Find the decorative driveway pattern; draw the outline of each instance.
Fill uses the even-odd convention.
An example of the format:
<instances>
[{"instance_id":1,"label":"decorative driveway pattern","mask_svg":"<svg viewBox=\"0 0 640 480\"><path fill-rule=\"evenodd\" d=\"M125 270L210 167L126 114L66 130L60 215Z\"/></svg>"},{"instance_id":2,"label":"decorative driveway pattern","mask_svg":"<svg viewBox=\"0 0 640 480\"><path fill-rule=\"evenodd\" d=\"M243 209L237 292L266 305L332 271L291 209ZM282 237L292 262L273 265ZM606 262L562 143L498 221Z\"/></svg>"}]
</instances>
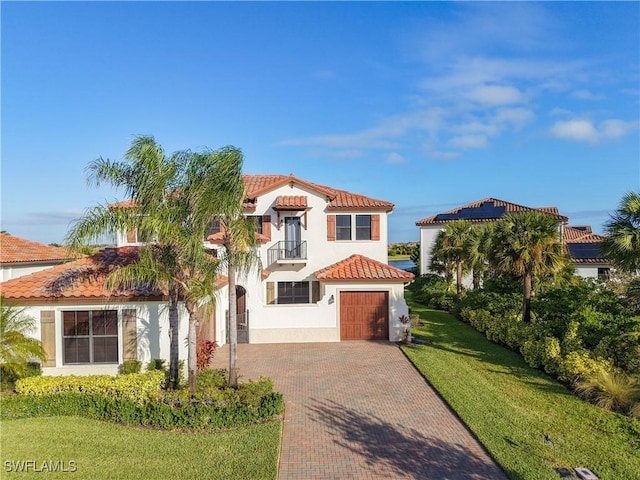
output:
<instances>
[{"instance_id":1,"label":"decorative driveway pattern","mask_svg":"<svg viewBox=\"0 0 640 480\"><path fill-rule=\"evenodd\" d=\"M285 396L285 416L279 470L279 480L352 479L507 479L504 474L465 427L409 362L395 344L384 342L355 342L300 344L240 344L238 351L241 379L257 378L260 374L273 378L277 390ZM217 352L213 367L219 368L228 366L228 347L223 347Z\"/></svg>"}]
</instances>

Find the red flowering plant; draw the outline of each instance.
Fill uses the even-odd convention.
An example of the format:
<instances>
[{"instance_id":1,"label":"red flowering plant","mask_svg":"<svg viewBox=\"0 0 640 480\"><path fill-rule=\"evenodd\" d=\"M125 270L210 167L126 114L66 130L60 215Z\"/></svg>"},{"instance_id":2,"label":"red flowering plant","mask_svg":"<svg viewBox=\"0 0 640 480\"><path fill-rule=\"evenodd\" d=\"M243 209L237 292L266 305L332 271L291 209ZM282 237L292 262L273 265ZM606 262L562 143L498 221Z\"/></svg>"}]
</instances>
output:
<instances>
[{"instance_id":1,"label":"red flowering plant","mask_svg":"<svg viewBox=\"0 0 640 480\"><path fill-rule=\"evenodd\" d=\"M199 343L197 351L197 367L198 371L205 370L211 363L215 355L215 351L218 347L218 343L206 340Z\"/></svg>"}]
</instances>

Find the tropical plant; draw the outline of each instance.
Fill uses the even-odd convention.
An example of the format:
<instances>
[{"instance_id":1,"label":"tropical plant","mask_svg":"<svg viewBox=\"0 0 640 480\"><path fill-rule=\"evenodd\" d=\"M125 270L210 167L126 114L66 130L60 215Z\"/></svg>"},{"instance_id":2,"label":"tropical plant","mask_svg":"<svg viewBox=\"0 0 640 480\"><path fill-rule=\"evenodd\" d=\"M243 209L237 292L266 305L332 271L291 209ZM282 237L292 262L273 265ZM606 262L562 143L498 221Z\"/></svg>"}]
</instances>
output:
<instances>
[{"instance_id":1,"label":"tropical plant","mask_svg":"<svg viewBox=\"0 0 640 480\"><path fill-rule=\"evenodd\" d=\"M44 361L45 357L45 353L40 341L27 335L34 330L36 326L34 318L25 314L24 308L22 308L7 304L4 297L0 296L0 363L6 369L12 371L15 375L20 376L26 374L29 369L29 362L36 360Z\"/></svg>"},{"instance_id":2,"label":"tropical plant","mask_svg":"<svg viewBox=\"0 0 640 480\"><path fill-rule=\"evenodd\" d=\"M610 219L605 225L604 231L607 237L602 243L602 249L605 256L612 261L615 266L620 269L629 272L636 273L640 268L640 193L630 192L625 195L620 203L619 208L612 214Z\"/></svg>"},{"instance_id":3,"label":"tropical plant","mask_svg":"<svg viewBox=\"0 0 640 480\"><path fill-rule=\"evenodd\" d=\"M222 271L226 273L228 286L229 338L229 386L234 388L238 386L237 351L237 331L236 276L245 275L255 267L261 268L256 250L257 240L254 220L244 215L245 199L245 188L242 176L243 155L240 149L230 146L216 151L209 151L194 155L197 161L191 162L193 168L188 172L192 182L193 200L193 221L201 230L202 234L213 220L219 223L222 236L221 244L223 248L218 257Z\"/></svg>"},{"instance_id":4,"label":"tropical plant","mask_svg":"<svg viewBox=\"0 0 640 480\"><path fill-rule=\"evenodd\" d=\"M557 272L567 263L567 258L559 238L559 225L556 218L544 212L528 211L508 214L496 224L491 254L491 263L499 271L509 274L516 275L522 279L523 297L522 318L525 323L531 322L531 310L530 306L532 290L532 282L534 277Z\"/></svg>"},{"instance_id":5,"label":"tropical plant","mask_svg":"<svg viewBox=\"0 0 640 480\"><path fill-rule=\"evenodd\" d=\"M473 243L473 227L470 221L464 220L457 220L446 224L444 229L438 233L434 247L434 256L451 262L455 265L456 279L456 291L458 298L461 298L463 289L462 284L463 273L470 267L471 261L471 251Z\"/></svg>"},{"instance_id":6,"label":"tropical plant","mask_svg":"<svg viewBox=\"0 0 640 480\"><path fill-rule=\"evenodd\" d=\"M134 229L140 238L153 239L153 242L139 247L137 261L114 270L108 277L107 286L111 289L138 287L143 285L159 289L168 295L169 303L170 344L169 387L176 388L178 384L179 319L178 304L183 301L190 315L190 331L195 332L195 313L202 299L214 299L217 267L203 247L201 229L192 223L192 201L187 172L194 157L188 152L180 152L168 157L151 136L142 136L134 139L122 162L114 162L100 157L87 167L89 183L98 185L105 183L123 191L130 201L124 207L99 205L85 212L68 233L65 242L73 249L80 250L89 242L107 235L117 235ZM195 339L189 341L189 372L189 387L195 392L195 362L196 352Z\"/></svg>"},{"instance_id":7,"label":"tropical plant","mask_svg":"<svg viewBox=\"0 0 640 480\"><path fill-rule=\"evenodd\" d=\"M472 229L468 252L469 260L472 271L473 286L474 290L480 288L481 283L488 275L490 270L489 265L489 254L491 250L494 229L494 225L490 223L476 226Z\"/></svg>"}]
</instances>

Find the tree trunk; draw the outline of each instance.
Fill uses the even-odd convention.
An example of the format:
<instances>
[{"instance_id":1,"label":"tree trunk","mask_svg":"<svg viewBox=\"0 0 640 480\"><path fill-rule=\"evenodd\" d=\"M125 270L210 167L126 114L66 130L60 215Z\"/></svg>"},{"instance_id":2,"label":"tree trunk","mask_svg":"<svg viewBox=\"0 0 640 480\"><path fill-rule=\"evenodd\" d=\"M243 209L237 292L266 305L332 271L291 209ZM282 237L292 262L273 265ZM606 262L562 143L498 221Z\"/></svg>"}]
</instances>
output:
<instances>
[{"instance_id":1,"label":"tree trunk","mask_svg":"<svg viewBox=\"0 0 640 480\"><path fill-rule=\"evenodd\" d=\"M460 299L462 298L462 261L458 260L456 263L456 284L457 298Z\"/></svg>"},{"instance_id":2,"label":"tree trunk","mask_svg":"<svg viewBox=\"0 0 640 480\"><path fill-rule=\"evenodd\" d=\"M191 308L187 308L189 312L188 350L188 378L189 390L192 395L196 393L197 381L197 337L196 329L197 319L195 313L195 309Z\"/></svg>"},{"instance_id":3,"label":"tree trunk","mask_svg":"<svg viewBox=\"0 0 640 480\"><path fill-rule=\"evenodd\" d=\"M480 288L480 277L481 279L480 271L477 269L473 269L473 274L472 272L473 280L473 289L476 290Z\"/></svg>"},{"instance_id":4,"label":"tree trunk","mask_svg":"<svg viewBox=\"0 0 640 480\"><path fill-rule=\"evenodd\" d=\"M530 273L526 273L523 280L524 286L523 294L524 292L522 315L522 319L524 323L530 323L531 319L530 305L532 285L532 279Z\"/></svg>"},{"instance_id":5,"label":"tree trunk","mask_svg":"<svg viewBox=\"0 0 640 480\"><path fill-rule=\"evenodd\" d=\"M170 345L170 354L169 377L168 387L175 390L178 386L179 376L178 372L179 364L179 325L178 302L178 293L174 285L169 288L169 323Z\"/></svg>"},{"instance_id":6,"label":"tree trunk","mask_svg":"<svg viewBox=\"0 0 640 480\"><path fill-rule=\"evenodd\" d=\"M228 327L229 325L229 386L236 389L238 385L237 358L237 316L236 293L235 270L232 260L229 260L228 271L229 306L228 310L229 314Z\"/></svg>"}]
</instances>

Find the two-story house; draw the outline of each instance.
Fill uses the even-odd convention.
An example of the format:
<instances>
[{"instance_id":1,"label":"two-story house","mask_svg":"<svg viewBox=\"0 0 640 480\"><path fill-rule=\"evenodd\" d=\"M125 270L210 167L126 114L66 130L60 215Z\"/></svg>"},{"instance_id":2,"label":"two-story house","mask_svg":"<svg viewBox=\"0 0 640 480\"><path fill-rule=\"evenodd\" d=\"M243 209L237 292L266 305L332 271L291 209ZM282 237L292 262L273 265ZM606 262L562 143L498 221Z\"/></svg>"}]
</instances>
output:
<instances>
[{"instance_id":1,"label":"two-story house","mask_svg":"<svg viewBox=\"0 0 640 480\"><path fill-rule=\"evenodd\" d=\"M409 313L404 298L404 285L413 279L413 274L387 265L387 218L394 208L392 203L312 183L290 175L245 175L246 215L255 217L259 244L258 251L262 267L239 276L236 287L239 341L252 343L309 342L330 342L346 340L399 340L403 334L399 316ZM10 302L27 306L27 313L40 320L35 336L43 341L48 356L43 368L44 374L116 373L124 360L136 359L146 362L154 358L169 358L167 299L165 293L142 288L120 292L110 292L105 287L105 277L118 266L135 260L138 245L145 239L138 239L135 232L123 232L117 240L118 245L93 256L0 284L0 289ZM225 277L221 277L213 311L201 310L198 335L200 340L214 340L223 345L227 340L227 322L228 288ZM212 224L212 230L202 248L221 249L221 236ZM186 311L180 307L180 339L187 337L188 317ZM180 341L180 358L186 359L186 343Z\"/></svg>"}]
</instances>

